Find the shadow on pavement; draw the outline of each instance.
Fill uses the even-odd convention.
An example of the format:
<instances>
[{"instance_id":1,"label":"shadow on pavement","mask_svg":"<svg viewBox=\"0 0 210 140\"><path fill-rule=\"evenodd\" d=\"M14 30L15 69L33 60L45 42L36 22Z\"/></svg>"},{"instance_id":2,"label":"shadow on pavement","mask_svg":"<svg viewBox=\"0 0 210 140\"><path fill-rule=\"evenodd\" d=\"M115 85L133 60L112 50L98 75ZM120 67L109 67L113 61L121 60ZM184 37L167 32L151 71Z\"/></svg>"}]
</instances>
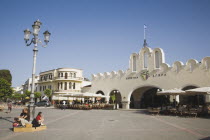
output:
<instances>
[{"instance_id":1,"label":"shadow on pavement","mask_svg":"<svg viewBox=\"0 0 210 140\"><path fill-rule=\"evenodd\" d=\"M149 113L147 109L139 109L141 110L137 110L133 113L138 113L147 115L151 115L151 113Z\"/></svg>"},{"instance_id":2,"label":"shadow on pavement","mask_svg":"<svg viewBox=\"0 0 210 140\"><path fill-rule=\"evenodd\" d=\"M210 140L210 137L208 137L200 139L201 140Z\"/></svg>"},{"instance_id":3,"label":"shadow on pavement","mask_svg":"<svg viewBox=\"0 0 210 140\"><path fill-rule=\"evenodd\" d=\"M184 116L183 114L183 116L171 114L167 114L157 113L151 113L147 111L149 110L145 109L138 109L140 110L135 110L134 114L135 113L136 113L152 116L156 115L165 116L177 117L186 118L194 118L192 116L186 115ZM195 118L206 119L210 119L210 115L201 116L199 115ZM210 140L210 137L208 137L209 139Z\"/></svg>"},{"instance_id":4,"label":"shadow on pavement","mask_svg":"<svg viewBox=\"0 0 210 140\"><path fill-rule=\"evenodd\" d=\"M0 117L0 119L5 120L12 123L14 122L8 119L12 117Z\"/></svg>"}]
</instances>

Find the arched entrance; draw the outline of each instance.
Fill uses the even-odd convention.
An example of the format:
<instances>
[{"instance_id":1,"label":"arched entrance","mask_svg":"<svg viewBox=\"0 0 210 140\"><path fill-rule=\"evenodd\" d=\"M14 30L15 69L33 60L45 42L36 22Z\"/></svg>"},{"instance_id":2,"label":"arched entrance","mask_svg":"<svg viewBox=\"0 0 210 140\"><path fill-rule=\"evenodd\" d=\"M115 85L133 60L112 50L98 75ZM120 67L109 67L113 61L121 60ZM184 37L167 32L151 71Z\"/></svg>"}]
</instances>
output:
<instances>
[{"instance_id":1,"label":"arched entrance","mask_svg":"<svg viewBox=\"0 0 210 140\"><path fill-rule=\"evenodd\" d=\"M195 106L196 105L203 105L205 102L205 96L203 95L181 95L179 96L180 104L189 105ZM191 86L187 86L182 89L183 90L185 91L186 90L197 88L199 87L195 86L189 85Z\"/></svg>"},{"instance_id":2,"label":"arched entrance","mask_svg":"<svg viewBox=\"0 0 210 140\"><path fill-rule=\"evenodd\" d=\"M122 109L122 102L121 104L122 99L121 94L119 90L113 90L110 92L110 96L109 103L112 104L118 104L120 109L121 107Z\"/></svg>"},{"instance_id":3,"label":"arched entrance","mask_svg":"<svg viewBox=\"0 0 210 140\"><path fill-rule=\"evenodd\" d=\"M157 93L156 95L158 89L160 88L152 86L148 86L146 87L141 87L133 91L132 95L131 93L130 102L130 108L142 108L155 107L159 107L164 104L168 104L170 101L169 102L169 97L164 95L158 96L157 97Z\"/></svg>"},{"instance_id":4,"label":"arched entrance","mask_svg":"<svg viewBox=\"0 0 210 140\"><path fill-rule=\"evenodd\" d=\"M105 98L97 98L99 97L95 98L95 101L98 101L100 103L105 103ZM105 95L103 91L99 90L101 91L97 91L96 94L98 94Z\"/></svg>"}]
</instances>

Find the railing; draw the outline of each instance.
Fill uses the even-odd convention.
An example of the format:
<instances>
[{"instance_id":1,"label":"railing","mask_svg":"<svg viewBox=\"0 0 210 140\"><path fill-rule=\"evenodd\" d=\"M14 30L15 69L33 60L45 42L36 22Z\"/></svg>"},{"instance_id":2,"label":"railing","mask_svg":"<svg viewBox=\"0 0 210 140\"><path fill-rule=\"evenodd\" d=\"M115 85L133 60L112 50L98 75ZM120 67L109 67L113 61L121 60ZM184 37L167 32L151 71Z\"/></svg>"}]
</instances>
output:
<instances>
[{"instance_id":1,"label":"railing","mask_svg":"<svg viewBox=\"0 0 210 140\"><path fill-rule=\"evenodd\" d=\"M69 77L71 76L65 77L66 76L62 77L56 77L53 79L58 80L80 80L80 81L85 79L82 77Z\"/></svg>"},{"instance_id":2,"label":"railing","mask_svg":"<svg viewBox=\"0 0 210 140\"><path fill-rule=\"evenodd\" d=\"M54 80L72 80L81 81L85 79L82 77L55 77L52 79L48 79L50 78L39 80L37 81L40 82L46 82Z\"/></svg>"},{"instance_id":3,"label":"railing","mask_svg":"<svg viewBox=\"0 0 210 140\"><path fill-rule=\"evenodd\" d=\"M46 79L38 80L38 82L45 82L52 81L54 79L50 79L48 78Z\"/></svg>"}]
</instances>

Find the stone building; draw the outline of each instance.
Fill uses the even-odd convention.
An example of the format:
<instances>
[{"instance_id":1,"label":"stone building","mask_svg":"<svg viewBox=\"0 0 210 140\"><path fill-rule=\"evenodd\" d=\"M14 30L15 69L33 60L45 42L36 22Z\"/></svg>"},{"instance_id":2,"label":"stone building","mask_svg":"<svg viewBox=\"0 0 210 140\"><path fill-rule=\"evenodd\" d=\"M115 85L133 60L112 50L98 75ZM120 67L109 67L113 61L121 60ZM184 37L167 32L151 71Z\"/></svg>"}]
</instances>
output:
<instances>
[{"instance_id":1,"label":"stone building","mask_svg":"<svg viewBox=\"0 0 210 140\"><path fill-rule=\"evenodd\" d=\"M155 96L156 101L161 100L156 94L157 90L166 90L170 89L179 88L185 90L200 87L210 86L210 57L205 57L200 61L194 59L190 59L185 63L178 61L174 62L171 66L165 62L165 58L164 51L160 48L155 48L153 49L148 46L145 38L143 47L140 49L139 53L135 53L131 54L129 61L129 68L125 71L122 70L102 73L92 74L92 84L90 92L95 93L100 93L104 95L108 96L115 93L118 101L124 109L135 108L143 108L148 106L154 99L151 97ZM203 97L204 102L209 102L209 96L207 95ZM176 100L184 102L184 98L176 96ZM106 100L108 102L111 100L107 97Z\"/></svg>"}]
</instances>

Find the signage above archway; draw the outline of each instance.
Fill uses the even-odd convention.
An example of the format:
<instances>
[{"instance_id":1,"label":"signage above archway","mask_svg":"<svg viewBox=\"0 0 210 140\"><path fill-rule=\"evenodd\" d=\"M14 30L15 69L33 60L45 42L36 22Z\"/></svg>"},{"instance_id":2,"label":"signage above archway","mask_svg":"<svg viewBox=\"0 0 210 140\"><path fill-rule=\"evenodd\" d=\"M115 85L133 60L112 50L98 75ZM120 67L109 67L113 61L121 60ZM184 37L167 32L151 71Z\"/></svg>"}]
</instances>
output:
<instances>
[{"instance_id":1,"label":"signage above archway","mask_svg":"<svg viewBox=\"0 0 210 140\"><path fill-rule=\"evenodd\" d=\"M142 70L140 74L140 75L143 80L147 80L149 77L149 71L147 70Z\"/></svg>"}]
</instances>

